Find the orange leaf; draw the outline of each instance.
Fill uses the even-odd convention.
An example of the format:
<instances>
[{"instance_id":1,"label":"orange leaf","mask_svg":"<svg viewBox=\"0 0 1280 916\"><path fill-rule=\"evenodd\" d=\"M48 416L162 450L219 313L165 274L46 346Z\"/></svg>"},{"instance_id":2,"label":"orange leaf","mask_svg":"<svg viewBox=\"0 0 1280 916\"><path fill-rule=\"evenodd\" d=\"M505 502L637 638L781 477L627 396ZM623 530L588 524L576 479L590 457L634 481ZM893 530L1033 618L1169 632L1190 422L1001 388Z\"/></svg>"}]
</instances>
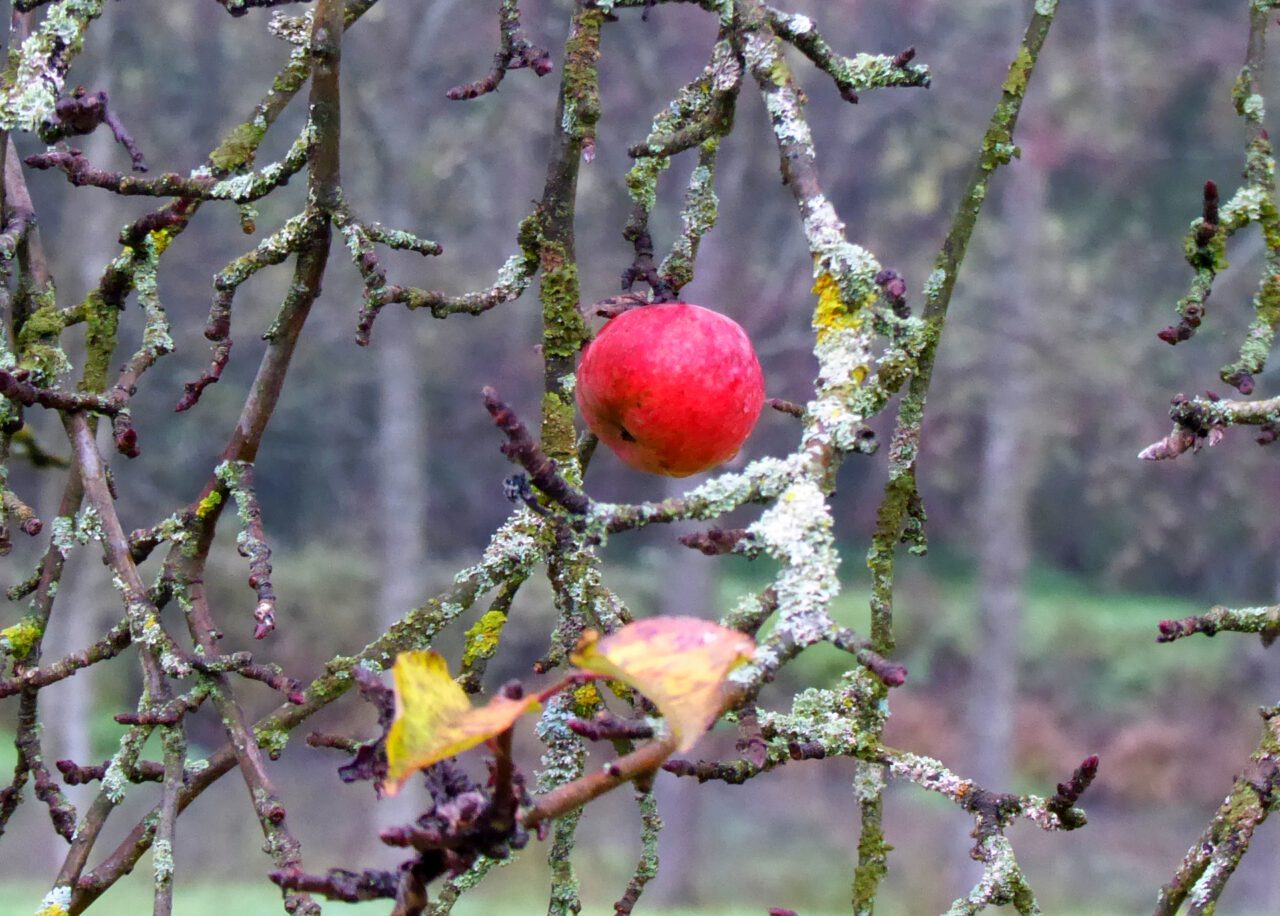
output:
<instances>
[{"instance_id":1,"label":"orange leaf","mask_svg":"<svg viewBox=\"0 0 1280 916\"><path fill-rule=\"evenodd\" d=\"M677 740L679 753L687 752L721 713L723 680L733 668L754 655L755 644L750 637L707 621L685 617L658 617L635 622L602 639L593 631L587 631L570 660L586 670L620 680L640 691L660 708Z\"/></svg>"},{"instance_id":2,"label":"orange leaf","mask_svg":"<svg viewBox=\"0 0 1280 916\"><path fill-rule=\"evenodd\" d=\"M539 706L536 695L517 700L497 696L484 706L475 708L460 686L450 677L446 661L435 651L420 650L404 653L397 657L393 670L396 687L396 713L386 741L388 763L387 794L394 795L407 777L416 771L475 746L506 731L524 713Z\"/></svg>"}]
</instances>

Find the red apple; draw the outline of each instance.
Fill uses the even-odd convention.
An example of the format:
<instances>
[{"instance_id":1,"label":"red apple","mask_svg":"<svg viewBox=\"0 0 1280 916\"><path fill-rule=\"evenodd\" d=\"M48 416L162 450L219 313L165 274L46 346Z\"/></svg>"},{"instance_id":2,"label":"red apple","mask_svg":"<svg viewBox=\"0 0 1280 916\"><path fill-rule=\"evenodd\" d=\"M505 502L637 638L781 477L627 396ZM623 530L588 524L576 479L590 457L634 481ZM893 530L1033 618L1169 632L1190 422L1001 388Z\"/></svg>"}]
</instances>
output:
<instances>
[{"instance_id":1,"label":"red apple","mask_svg":"<svg viewBox=\"0 0 1280 916\"><path fill-rule=\"evenodd\" d=\"M764 401L763 375L753 347L744 330L732 319L703 307L680 301L632 308L611 319L585 349L577 373L576 400L589 428L627 464L650 473L681 477L704 471L734 457L755 426Z\"/></svg>"}]
</instances>

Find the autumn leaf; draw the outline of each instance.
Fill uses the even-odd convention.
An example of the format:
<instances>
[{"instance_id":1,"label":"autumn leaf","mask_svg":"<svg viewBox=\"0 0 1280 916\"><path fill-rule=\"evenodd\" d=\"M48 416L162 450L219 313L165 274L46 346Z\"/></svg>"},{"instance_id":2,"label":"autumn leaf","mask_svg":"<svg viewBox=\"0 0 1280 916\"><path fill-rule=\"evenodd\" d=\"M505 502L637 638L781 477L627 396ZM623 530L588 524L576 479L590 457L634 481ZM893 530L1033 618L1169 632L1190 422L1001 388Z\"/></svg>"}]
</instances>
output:
<instances>
[{"instance_id":1,"label":"autumn leaf","mask_svg":"<svg viewBox=\"0 0 1280 916\"><path fill-rule=\"evenodd\" d=\"M721 713L723 680L732 669L754 655L755 644L751 638L743 634L697 618L679 617L658 617L635 622L602 639L593 631L587 631L570 660L585 670L620 680L640 691L660 708L678 742L677 751L686 753Z\"/></svg>"},{"instance_id":2,"label":"autumn leaf","mask_svg":"<svg viewBox=\"0 0 1280 916\"><path fill-rule=\"evenodd\" d=\"M450 677L446 660L435 651L421 650L398 655L392 671L396 687L396 712L386 742L388 769L386 783L388 795L394 795L406 778L414 772L480 744L506 731L524 712L540 707L536 696L514 699L498 696L482 707L474 707L462 688Z\"/></svg>"}]
</instances>

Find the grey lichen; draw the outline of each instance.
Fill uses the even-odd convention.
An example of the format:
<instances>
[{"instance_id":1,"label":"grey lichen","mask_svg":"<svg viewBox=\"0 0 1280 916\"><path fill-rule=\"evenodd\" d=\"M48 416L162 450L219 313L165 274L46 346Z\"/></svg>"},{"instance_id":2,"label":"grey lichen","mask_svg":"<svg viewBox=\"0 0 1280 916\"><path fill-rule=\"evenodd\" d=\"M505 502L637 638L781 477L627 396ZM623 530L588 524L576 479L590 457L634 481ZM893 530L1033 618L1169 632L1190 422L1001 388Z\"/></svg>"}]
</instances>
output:
<instances>
[{"instance_id":1,"label":"grey lichen","mask_svg":"<svg viewBox=\"0 0 1280 916\"><path fill-rule=\"evenodd\" d=\"M124 798L130 784L128 773L135 767L142 748L150 731L149 727L136 726L127 730L120 740L119 748L111 759L104 773L101 783L103 793L112 804L119 804ZM150 700L145 694L139 704L139 710L145 710Z\"/></svg>"},{"instance_id":2,"label":"grey lichen","mask_svg":"<svg viewBox=\"0 0 1280 916\"><path fill-rule=\"evenodd\" d=\"M51 543L65 559L76 546L83 546L91 540L101 540L103 536L100 517L92 506L86 506L74 516L58 516L53 519Z\"/></svg>"},{"instance_id":3,"label":"grey lichen","mask_svg":"<svg viewBox=\"0 0 1280 916\"><path fill-rule=\"evenodd\" d=\"M537 791L547 792L583 775L586 756L584 742L568 728L568 720L574 716L572 697L566 692L557 695L548 702L535 730L545 747L536 781ZM581 909L579 880L573 867L571 857L576 829L581 813L580 809L556 820L552 842L548 851L548 861L552 874L552 885L547 916L575 916Z\"/></svg>"},{"instance_id":4,"label":"grey lichen","mask_svg":"<svg viewBox=\"0 0 1280 916\"><path fill-rule=\"evenodd\" d=\"M174 870L173 850L169 841L157 837L152 844L153 865L154 877L157 883L163 882L168 883L172 881Z\"/></svg>"},{"instance_id":5,"label":"grey lichen","mask_svg":"<svg viewBox=\"0 0 1280 916\"><path fill-rule=\"evenodd\" d=\"M38 28L23 42L10 66L3 75L3 89L0 95L0 131L22 130L36 133L46 121L51 120L71 62L83 49L85 34L91 21L102 14L104 0L63 0L52 5Z\"/></svg>"},{"instance_id":6,"label":"grey lichen","mask_svg":"<svg viewBox=\"0 0 1280 916\"><path fill-rule=\"evenodd\" d=\"M883 765L858 761L852 785L853 793L856 800L860 803L878 799L887 785L886 772Z\"/></svg>"},{"instance_id":7,"label":"grey lichen","mask_svg":"<svg viewBox=\"0 0 1280 916\"><path fill-rule=\"evenodd\" d=\"M748 530L750 537L783 564L775 581L782 623L799 645L811 645L825 638L832 624L827 609L841 588L837 573L839 561L835 548L830 513L825 496L816 482L810 479L801 479L790 485L776 501Z\"/></svg>"},{"instance_id":8,"label":"grey lichen","mask_svg":"<svg viewBox=\"0 0 1280 916\"><path fill-rule=\"evenodd\" d=\"M151 233L143 246L144 257L135 262L133 280L139 302L146 316L142 344L143 350L152 360L173 351L174 345L170 332L170 326L159 296L157 277L157 270L160 252L155 233Z\"/></svg>"},{"instance_id":9,"label":"grey lichen","mask_svg":"<svg viewBox=\"0 0 1280 916\"><path fill-rule=\"evenodd\" d=\"M42 899L34 916L65 916L69 911L72 893L71 886L55 886Z\"/></svg>"},{"instance_id":10,"label":"grey lichen","mask_svg":"<svg viewBox=\"0 0 1280 916\"><path fill-rule=\"evenodd\" d=\"M980 839L975 853L984 863L984 874L967 897L956 900L944 916L971 916L991 906L1012 904L1021 916L1038 916L1041 911L1030 890L1014 855L1011 843L1003 834L997 833Z\"/></svg>"}]
</instances>

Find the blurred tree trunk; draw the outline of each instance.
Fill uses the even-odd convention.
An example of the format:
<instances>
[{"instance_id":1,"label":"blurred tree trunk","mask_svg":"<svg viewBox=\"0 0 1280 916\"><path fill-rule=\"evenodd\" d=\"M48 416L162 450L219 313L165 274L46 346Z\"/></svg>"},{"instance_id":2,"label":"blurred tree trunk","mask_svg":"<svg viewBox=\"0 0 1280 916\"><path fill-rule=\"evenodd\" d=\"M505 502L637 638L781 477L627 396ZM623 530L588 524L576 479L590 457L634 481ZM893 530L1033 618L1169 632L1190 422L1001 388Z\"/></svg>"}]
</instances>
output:
<instances>
[{"instance_id":1,"label":"blurred tree trunk","mask_svg":"<svg viewBox=\"0 0 1280 916\"><path fill-rule=\"evenodd\" d=\"M51 618L54 639L44 649L45 658L57 658L90 645L98 638L104 625L103 587L106 583L101 562L84 551L76 551L68 558L60 598L66 611ZM82 765L100 763L93 759L90 724L94 711L94 698L102 671L91 665L40 698L47 705L44 717L46 763L68 758ZM75 296L95 287L100 279L101 265L114 256L115 214L110 206L85 208L73 197L68 197L60 220L62 241L68 249L79 253L72 275L55 276L55 280ZM77 144L93 162L111 162L119 149L107 131L96 131L89 136L77 138ZM48 530L62 495L64 481L58 473L46 475L43 503L49 507L45 517ZM124 43L112 17L103 17L95 38L107 48ZM82 806L94 797L97 788L90 786L65 788L71 802ZM110 89L111 71L103 65L91 77L90 89ZM55 837L54 861L66 849ZM121 611L109 591L107 600L113 603L113 614ZM111 438L100 429L100 440Z\"/></svg>"},{"instance_id":2,"label":"blurred tree trunk","mask_svg":"<svg viewBox=\"0 0 1280 916\"><path fill-rule=\"evenodd\" d=\"M379 508L374 527L379 533L379 604L382 626L388 626L419 602L424 584L423 568L426 557L427 441L426 405L421 382L420 350L431 329L421 330L421 322L403 322L404 314L387 314L367 353L378 365L377 495ZM361 176L388 225L411 229L419 220L405 195L410 185L405 163L392 145L401 135L403 124L380 120L379 97L412 97L413 66L382 70L383 83L357 87L361 102L353 109L353 122L366 144L373 167ZM419 62L425 54L421 30L396 29L390 22L379 23L387 50L394 59ZM435 18L443 13L433 8Z\"/></svg>"},{"instance_id":3,"label":"blurred tree trunk","mask_svg":"<svg viewBox=\"0 0 1280 916\"><path fill-rule=\"evenodd\" d=\"M687 778L656 780L659 791L659 810L666 827L660 837L660 873L653 887L654 904L664 906L692 906L699 902L700 866L704 861L701 825L705 804L705 793L696 780ZM673 532L671 547L662 561L662 586L659 608L660 615L714 616L717 585L715 560L676 543ZM666 496L679 496L687 486L687 482L673 479L666 482Z\"/></svg>"},{"instance_id":4,"label":"blurred tree trunk","mask_svg":"<svg viewBox=\"0 0 1280 916\"><path fill-rule=\"evenodd\" d=\"M1038 376L1034 337L1046 303L1041 299L1036 278L1041 223L1045 215L1047 171L1030 157L1010 168L1002 215L1007 237L1019 243L1005 246L1011 258L995 285L997 291L992 303L992 348L986 362L985 436L981 459L977 513L978 563L978 614L968 713L971 742L971 777L994 790L1007 790L1011 783L1021 630L1025 607L1025 577L1031 554L1030 493L1039 473L1045 432L1040 417L1044 409L1035 380Z\"/></svg>"},{"instance_id":5,"label":"blurred tree trunk","mask_svg":"<svg viewBox=\"0 0 1280 916\"><path fill-rule=\"evenodd\" d=\"M1113 123L1120 104L1120 91L1124 84L1117 71L1115 60L1115 44L1112 37L1116 31L1113 0L1092 0L1093 32L1094 84L1100 95L1100 113L1109 125Z\"/></svg>"},{"instance_id":6,"label":"blurred tree trunk","mask_svg":"<svg viewBox=\"0 0 1280 916\"><path fill-rule=\"evenodd\" d=\"M416 337L413 333L384 333L376 343L379 364L377 466L380 544L379 605L384 628L399 618L421 599L422 575L427 548L424 510L427 498L426 476L426 410L420 382Z\"/></svg>"},{"instance_id":7,"label":"blurred tree trunk","mask_svg":"<svg viewBox=\"0 0 1280 916\"><path fill-rule=\"evenodd\" d=\"M429 427L423 386L424 348L434 331L392 307L383 314L364 357L376 364L376 508L369 523L377 538L379 629L385 629L422 601L427 585L428 534L427 529ZM351 87L358 102L350 110L351 135L361 137L371 167L351 179L363 183L371 206L384 215L383 222L397 228L414 229L422 218L407 195L410 186L401 142L407 127L422 120L413 110L397 110L398 120L388 118L379 101L384 98L412 99L418 67L425 54L423 29L396 28L395 21L372 20L370 26L377 29L388 58L406 62L404 67L382 68L355 81ZM369 856L385 856L385 848L375 840L382 829L404 821L405 805L413 805L416 792L406 792L396 804L368 805L368 826L353 831L353 836L364 836ZM434 5L425 18L437 23L440 12Z\"/></svg>"}]
</instances>

